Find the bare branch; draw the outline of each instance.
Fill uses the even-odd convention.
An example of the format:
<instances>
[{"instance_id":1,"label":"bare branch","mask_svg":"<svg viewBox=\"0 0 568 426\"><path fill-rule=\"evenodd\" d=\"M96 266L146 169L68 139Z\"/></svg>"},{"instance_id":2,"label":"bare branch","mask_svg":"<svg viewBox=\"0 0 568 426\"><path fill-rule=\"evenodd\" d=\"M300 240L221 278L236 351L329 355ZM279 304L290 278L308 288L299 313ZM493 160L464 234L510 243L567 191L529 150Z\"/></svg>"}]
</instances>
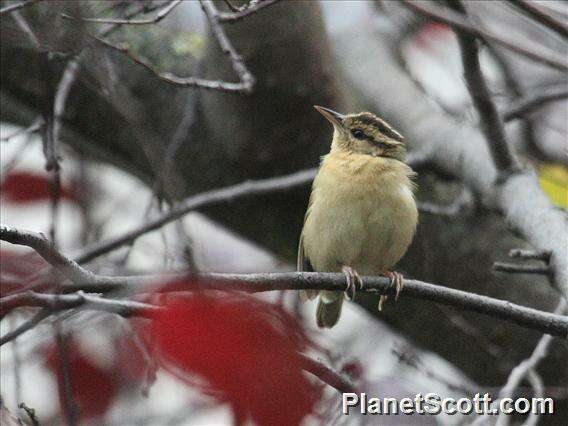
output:
<instances>
[{"instance_id":1,"label":"bare branch","mask_svg":"<svg viewBox=\"0 0 568 426\"><path fill-rule=\"evenodd\" d=\"M193 77L180 77L168 72L161 72L155 69L154 67L147 59L133 55L125 45L117 46L99 37L88 34L92 37L99 43L108 48L121 53L126 56L135 63L144 67L162 81L180 87L191 87L231 92L251 93L254 87L256 79L250 72L246 66L242 58L234 48L225 33L218 21L218 11L210 0L200 0L201 6L210 24L212 31L224 53L229 57L232 66L240 81L236 83L219 80L210 80Z\"/></svg>"},{"instance_id":2,"label":"bare branch","mask_svg":"<svg viewBox=\"0 0 568 426\"><path fill-rule=\"evenodd\" d=\"M507 263L499 262L495 262L493 265L493 270L499 272L515 273L536 274L548 275L552 272L548 266L534 265L523 265Z\"/></svg>"},{"instance_id":3,"label":"bare branch","mask_svg":"<svg viewBox=\"0 0 568 426\"><path fill-rule=\"evenodd\" d=\"M359 393L355 386L348 380L324 364L304 354L299 353L303 369L317 377L322 381L335 389L341 393Z\"/></svg>"},{"instance_id":4,"label":"bare branch","mask_svg":"<svg viewBox=\"0 0 568 426\"><path fill-rule=\"evenodd\" d=\"M548 263L550 258L550 252L542 251L538 251L518 249L513 249L508 253L509 257L513 258L517 258L529 260L540 260Z\"/></svg>"},{"instance_id":5,"label":"bare branch","mask_svg":"<svg viewBox=\"0 0 568 426\"><path fill-rule=\"evenodd\" d=\"M505 385L499 392L499 398L512 397L516 389L522 381L530 372L535 370L541 360L547 356L552 339L553 338L549 335L542 336L530 357L524 360L515 367L511 372ZM564 313L568 304L565 299L562 299L555 310L556 314L561 315ZM506 416L502 413L501 413L496 424L501 425L507 424L505 420Z\"/></svg>"},{"instance_id":6,"label":"bare branch","mask_svg":"<svg viewBox=\"0 0 568 426\"><path fill-rule=\"evenodd\" d=\"M479 57L478 43L474 36L457 29L456 34L460 47L464 75L471 98L480 118L481 126L496 165L499 170L505 173L510 173L518 170L519 166L509 146L504 127L496 106L492 100L490 91L482 72ZM450 2L451 7L467 17L467 12L460 1Z\"/></svg>"},{"instance_id":7,"label":"bare branch","mask_svg":"<svg viewBox=\"0 0 568 426\"><path fill-rule=\"evenodd\" d=\"M541 107L551 102L567 99L568 97L568 89L564 88L557 88L553 87L549 89L543 89L533 95L528 95L516 100L503 114L504 121L510 121L524 117L534 112Z\"/></svg>"},{"instance_id":8,"label":"bare branch","mask_svg":"<svg viewBox=\"0 0 568 426\"><path fill-rule=\"evenodd\" d=\"M263 9L276 3L281 0L264 0L257 3L251 6L250 5L243 8L235 8L230 6L234 13L222 12L218 12L218 21L221 23L232 23L237 22ZM230 5L229 1L225 2Z\"/></svg>"},{"instance_id":9,"label":"bare branch","mask_svg":"<svg viewBox=\"0 0 568 426\"><path fill-rule=\"evenodd\" d=\"M544 398L545 395L544 390L544 384L539 374L532 368L527 374L527 378L533 389L533 398ZM539 414L536 410L531 411L526 420L521 426L535 426L538 424L540 412ZM508 419L510 417L505 417Z\"/></svg>"},{"instance_id":10,"label":"bare branch","mask_svg":"<svg viewBox=\"0 0 568 426\"><path fill-rule=\"evenodd\" d=\"M485 38L500 44L526 57L559 70L564 71L568 71L568 64L565 58L549 51L544 53L542 47L530 46L524 44L520 44L518 40L514 40L472 23L468 19L464 19L461 15L446 8L442 10L437 10L425 5L428 3L406 0L402 0L403 3L417 12L435 20L446 24L477 37Z\"/></svg>"},{"instance_id":11,"label":"bare branch","mask_svg":"<svg viewBox=\"0 0 568 426\"><path fill-rule=\"evenodd\" d=\"M552 277L553 286L568 299L568 248L566 244L568 225L566 213L555 206L541 188L535 170L528 168L522 173L510 175L501 185L494 185L498 173L492 160L488 147L476 126L465 124L433 108L422 91L403 70L395 55L396 42L402 35L393 34L391 26L386 34L377 32L363 39L371 43L379 60L373 60L373 66L380 67L383 78L376 80L371 84L364 84L364 100L381 112L386 118L397 122L406 135L409 147L422 150L430 155L430 162L444 173L459 179L475 193L487 208L493 209L503 215L504 220L514 229L520 233L535 250L551 252L550 265L553 272ZM366 74L356 67L345 67L341 69L349 79L350 84L360 84ZM355 60L356 56L348 54L348 59ZM422 8L425 3L418 3Z\"/></svg>"},{"instance_id":12,"label":"bare branch","mask_svg":"<svg viewBox=\"0 0 568 426\"><path fill-rule=\"evenodd\" d=\"M28 1L23 1L18 3L14 3L7 6L1 9L0 10L0 16L11 13L15 11L19 10L32 5L41 1L43 0L26 0Z\"/></svg>"},{"instance_id":13,"label":"bare branch","mask_svg":"<svg viewBox=\"0 0 568 426\"><path fill-rule=\"evenodd\" d=\"M54 312L78 308L79 307L90 310L101 311L112 313L125 317L136 316L152 318L150 317L161 309L157 306L145 303L127 300L106 299L101 297L86 294L80 291L76 293L63 295L57 294L48 294L38 293L31 291L27 291L0 298L0 311L4 315L15 309L23 307L36 307L47 308L50 310L50 314Z\"/></svg>"},{"instance_id":14,"label":"bare branch","mask_svg":"<svg viewBox=\"0 0 568 426\"><path fill-rule=\"evenodd\" d=\"M568 317L564 318L488 297L460 291L414 280L404 280L405 294L411 297L445 304L507 320L523 326L562 336L568 336ZM60 272L74 282L77 286L66 286L62 289L84 290L102 292L115 290L134 284L140 289L141 285L171 279L180 278L180 274L160 277L152 276L130 277L116 277L100 276L84 269L75 262L61 254L55 247L40 234L28 231L21 231L2 225L0 225L0 239L14 244L25 245L35 249L40 255ZM292 290L315 289L345 291L345 283L343 274L313 273L276 273L274 274L209 274L191 275L201 279L196 288L205 289L252 291ZM397 293L387 277L366 277L363 291L381 294L393 294ZM13 309L13 300L18 300L19 295L29 293L18 293L1 299L1 317ZM257 182L256 191L274 187L261 185ZM284 178L273 178L271 184L277 181L282 184ZM297 184L298 175L305 178L305 171L304 176L295 174L296 180L288 181Z\"/></svg>"},{"instance_id":15,"label":"bare branch","mask_svg":"<svg viewBox=\"0 0 568 426\"><path fill-rule=\"evenodd\" d=\"M557 19L553 16L549 14L534 1L530 2L525 0L509 0L509 2L526 14L546 27L556 32L564 38L568 38L568 26L563 22Z\"/></svg>"},{"instance_id":16,"label":"bare branch","mask_svg":"<svg viewBox=\"0 0 568 426\"><path fill-rule=\"evenodd\" d=\"M11 331L0 337L0 346L11 341L15 339L26 332L36 327L43 320L51 315L51 311L47 308L44 308L38 312L31 318L23 323L15 329Z\"/></svg>"},{"instance_id":17,"label":"bare branch","mask_svg":"<svg viewBox=\"0 0 568 426\"><path fill-rule=\"evenodd\" d=\"M18 407L23 410L24 410L31 422L32 426L40 426L40 423L38 418L37 417L35 410L29 407L23 402L22 402L18 404Z\"/></svg>"},{"instance_id":18,"label":"bare branch","mask_svg":"<svg viewBox=\"0 0 568 426\"><path fill-rule=\"evenodd\" d=\"M15 137L21 135L29 133L34 133L41 129L42 124L42 120L39 116L29 127L16 130L16 131L6 136L1 137L0 140L2 142L6 142Z\"/></svg>"},{"instance_id":19,"label":"bare branch","mask_svg":"<svg viewBox=\"0 0 568 426\"><path fill-rule=\"evenodd\" d=\"M127 244L142 235L157 229L164 225L177 219L194 210L247 197L286 191L307 185L311 183L317 171L316 169L309 169L284 176L254 181L249 181L219 189L207 191L187 198L168 211L153 219L148 220L145 224L116 238L94 245L86 249L74 259L77 263L85 263L103 254Z\"/></svg>"},{"instance_id":20,"label":"bare branch","mask_svg":"<svg viewBox=\"0 0 568 426\"><path fill-rule=\"evenodd\" d=\"M97 18L81 17L81 21L96 23L114 24L123 25L141 25L157 23L163 19L174 10L174 8L180 4L183 0L170 0L159 12L156 16L152 18L142 19L134 20L136 19L122 18L123 19L118 18L114 19L110 18ZM60 15L66 19L75 19L75 18L64 13Z\"/></svg>"},{"instance_id":21,"label":"bare branch","mask_svg":"<svg viewBox=\"0 0 568 426\"><path fill-rule=\"evenodd\" d=\"M200 0L201 6L209 22L212 31L218 41L221 48L230 58L233 69L240 79L244 92L251 93L255 84L255 78L246 67L242 58L236 51L230 42L227 36L219 23L218 12L211 0Z\"/></svg>"}]
</instances>

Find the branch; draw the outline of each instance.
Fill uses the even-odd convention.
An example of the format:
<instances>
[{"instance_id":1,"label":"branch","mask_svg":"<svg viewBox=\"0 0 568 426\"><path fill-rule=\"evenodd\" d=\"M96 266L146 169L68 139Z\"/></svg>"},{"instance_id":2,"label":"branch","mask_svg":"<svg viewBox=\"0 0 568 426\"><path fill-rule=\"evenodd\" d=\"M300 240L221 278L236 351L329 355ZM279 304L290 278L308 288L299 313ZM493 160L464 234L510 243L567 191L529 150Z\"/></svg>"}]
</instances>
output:
<instances>
[{"instance_id":1,"label":"branch","mask_svg":"<svg viewBox=\"0 0 568 426\"><path fill-rule=\"evenodd\" d=\"M248 6L244 8L236 10L232 13L224 12L218 12L218 21L221 23L234 23L239 21L261 10L278 2L280 0L265 0L255 4L252 6Z\"/></svg>"},{"instance_id":2,"label":"branch","mask_svg":"<svg viewBox=\"0 0 568 426\"><path fill-rule=\"evenodd\" d=\"M35 314L33 317L19 325L18 327L11 331L0 337L0 346L11 341L15 339L21 335L37 326L41 321L50 316L52 312L48 308L44 308Z\"/></svg>"},{"instance_id":3,"label":"branch","mask_svg":"<svg viewBox=\"0 0 568 426\"><path fill-rule=\"evenodd\" d=\"M535 1L531 2L524 0L515 0L513 1L509 0L510 3L523 12L546 27L556 32L564 38L568 38L568 27L563 22L558 20L553 16L547 13L542 8L541 9Z\"/></svg>"},{"instance_id":4,"label":"branch","mask_svg":"<svg viewBox=\"0 0 568 426\"><path fill-rule=\"evenodd\" d=\"M231 64L240 81L236 83L219 80L210 80L193 77L180 77L168 72L161 72L155 69L154 67L147 59L133 55L125 45L115 45L99 37L89 34L95 41L108 48L116 51L124 55L137 64L142 66L153 74L159 79L169 84L180 87L191 87L222 91L227 92L234 92L251 93L254 87L256 79L248 69L245 64L241 55L235 50L218 21L218 11L210 0L200 0L201 6L209 22L212 31L224 53L230 58Z\"/></svg>"},{"instance_id":5,"label":"branch","mask_svg":"<svg viewBox=\"0 0 568 426\"><path fill-rule=\"evenodd\" d=\"M515 391L525 377L535 370L541 360L547 356L552 339L553 338L549 335L542 336L530 357L524 360L512 369L505 385L499 392L499 398L512 397ZM563 314L568 304L563 298L555 310L555 313L561 315ZM506 424L506 418L504 415L500 415L496 423L501 425Z\"/></svg>"},{"instance_id":6,"label":"branch","mask_svg":"<svg viewBox=\"0 0 568 426\"><path fill-rule=\"evenodd\" d=\"M27 291L0 298L0 311L3 316L15 309L23 307L35 307L48 308L50 314L54 312L72 309L80 307L90 310L109 312L125 317L136 316L150 318L162 308L158 306L140 302L128 300L105 299L101 297L89 295L80 291L76 293L63 295L57 294L48 294L38 293L31 291Z\"/></svg>"},{"instance_id":7,"label":"branch","mask_svg":"<svg viewBox=\"0 0 568 426\"><path fill-rule=\"evenodd\" d=\"M505 173L517 171L519 166L511 150L506 137L504 126L497 109L491 97L491 93L481 70L477 40L470 34L461 30L455 31L460 47L464 75L471 98L480 118L481 127L488 144L494 161L498 169ZM460 1L454 1L450 3L450 7L467 17L467 12Z\"/></svg>"},{"instance_id":8,"label":"branch","mask_svg":"<svg viewBox=\"0 0 568 426\"><path fill-rule=\"evenodd\" d=\"M521 265L508 263L498 262L493 263L493 270L499 272L515 273L536 274L548 275L551 272L549 266L533 265Z\"/></svg>"},{"instance_id":9,"label":"branch","mask_svg":"<svg viewBox=\"0 0 568 426\"><path fill-rule=\"evenodd\" d=\"M349 83L359 88L364 97L363 101L380 112L386 118L396 123L404 131L409 149L418 149L427 154L431 163L442 172L463 182L483 203L485 207L499 212L509 226L519 232L536 251L551 253L550 264L553 285L564 297L568 299L568 247L566 243L568 224L566 213L554 206L540 186L536 172L529 168L522 173L510 175L501 185L495 185L497 172L486 142L476 126L457 121L449 115L435 109L425 95L397 61L395 51L397 42L404 34L396 34L391 25L382 32L374 31L371 35L362 31L356 33L363 43L369 43L375 53L365 68L345 66L341 68ZM346 64L353 63L362 52L346 48L341 51ZM373 84L367 84L369 68L380 70L381 78L373 80ZM423 8L424 3L418 3Z\"/></svg>"},{"instance_id":10,"label":"branch","mask_svg":"<svg viewBox=\"0 0 568 426\"><path fill-rule=\"evenodd\" d=\"M7 6L1 9L0 10L0 16L11 13L17 10L19 10L32 5L41 1L43 0L29 0L27 1L23 1L18 3L14 3Z\"/></svg>"},{"instance_id":11,"label":"branch","mask_svg":"<svg viewBox=\"0 0 568 426\"><path fill-rule=\"evenodd\" d=\"M22 402L18 404L18 408L22 409L27 415L30 421L32 426L40 426L40 423L35 411L36 410L29 407L23 402Z\"/></svg>"},{"instance_id":12,"label":"branch","mask_svg":"<svg viewBox=\"0 0 568 426\"><path fill-rule=\"evenodd\" d=\"M544 105L551 102L562 100L568 98L568 90L565 88L556 88L554 87L547 90L542 90L535 94L526 96L516 100L503 114L503 118L506 122L521 118L532 113Z\"/></svg>"},{"instance_id":13,"label":"branch","mask_svg":"<svg viewBox=\"0 0 568 426\"><path fill-rule=\"evenodd\" d=\"M508 253L509 257L522 259L529 260L540 260L549 263L551 253L544 251L538 251L518 249L513 249Z\"/></svg>"},{"instance_id":14,"label":"branch","mask_svg":"<svg viewBox=\"0 0 568 426\"><path fill-rule=\"evenodd\" d=\"M182 217L192 211L201 209L215 205L249 197L288 191L311 184L317 172L317 167L278 177L256 180L251 180L222 188L203 192L189 197L174 205L171 209L148 221L144 224L119 236L84 249L78 256L74 257L74 261L80 264L88 262L97 257L128 244L142 235L155 230ZM421 203L419 207L421 211L448 215L457 208L463 208L468 202L469 195L467 191L461 194L457 205L453 204L444 208L426 203Z\"/></svg>"},{"instance_id":15,"label":"branch","mask_svg":"<svg viewBox=\"0 0 568 426\"><path fill-rule=\"evenodd\" d=\"M400 0L406 5L417 12L430 18L446 24L477 37L484 38L500 44L511 50L516 52L537 62L543 63L555 69L566 71L568 70L568 65L565 58L550 52L544 52L541 47L522 45L516 40L511 39L475 24L464 18L459 14L445 8L439 11L433 9L429 6L425 6L426 2L418 2L407 0Z\"/></svg>"},{"instance_id":16,"label":"branch","mask_svg":"<svg viewBox=\"0 0 568 426\"><path fill-rule=\"evenodd\" d=\"M40 307L44 308L26 324L25 329L21 327L8 333L0 338L0 346L14 339L35 326L54 312L77 308L113 313L125 317L142 317L152 319L158 311L166 308L145 303L123 300L113 300L85 294L81 292L70 295L63 295L41 294L30 291L2 298L2 310L25 306ZM340 392L356 392L355 387L346 379L322 363L303 354L299 353L303 369L314 375Z\"/></svg>"},{"instance_id":17,"label":"branch","mask_svg":"<svg viewBox=\"0 0 568 426\"><path fill-rule=\"evenodd\" d=\"M49 263L61 274L74 282L81 282L93 284L103 284L111 282L115 282L115 280L110 280L106 277L98 276L83 268L74 261L66 257L58 251L54 244L46 239L43 234L27 231L20 230L4 225L0 225L0 240L14 244L27 246L34 249L39 255Z\"/></svg>"},{"instance_id":18,"label":"branch","mask_svg":"<svg viewBox=\"0 0 568 426\"><path fill-rule=\"evenodd\" d=\"M43 125L43 120L39 117L28 127L19 129L10 134L6 136L2 136L0 139L1 142L6 142L15 137L21 135L31 133L29 134L34 133L40 130L42 125Z\"/></svg>"},{"instance_id":19,"label":"branch","mask_svg":"<svg viewBox=\"0 0 568 426\"><path fill-rule=\"evenodd\" d=\"M405 279L404 284L404 292L408 297L432 301L495 317L512 322L525 327L560 336L568 337L568 317L564 318L559 316L500 300L414 280ZM0 229L0 239L15 244L24 245L34 248L42 257L73 282L75 286L62 286L63 291L108 292L129 287L133 290L139 290L148 284L182 279L184 274L177 274L158 276L141 276L119 277L100 276L86 270L60 253L55 247L40 234L27 231L21 231L2 225ZM191 283L190 289L258 292L280 290L301 290L310 289L344 291L346 287L344 274L322 273L305 273L291 272L287 273L244 274L220 274L214 273L185 275ZM39 303L30 306L45 306L46 300L36 297L34 292L24 292L10 295L0 299L0 317L27 303ZM395 295L397 291L387 277L365 277L363 291L369 293ZM80 299L73 299L76 303L83 304L86 296L82 295Z\"/></svg>"},{"instance_id":20,"label":"branch","mask_svg":"<svg viewBox=\"0 0 568 426\"><path fill-rule=\"evenodd\" d=\"M302 362L302 368L337 390L341 393L359 393L355 386L348 380L324 364L299 352L299 355Z\"/></svg>"},{"instance_id":21,"label":"branch","mask_svg":"<svg viewBox=\"0 0 568 426\"><path fill-rule=\"evenodd\" d=\"M141 25L157 23L163 19L174 10L174 8L180 4L183 0L170 0L159 12L156 16L152 18L143 19L115 18L117 19L107 18L97 18L81 17L81 21L96 23L114 24L123 25ZM60 15L65 19L76 19L68 14L63 13Z\"/></svg>"},{"instance_id":22,"label":"branch","mask_svg":"<svg viewBox=\"0 0 568 426\"><path fill-rule=\"evenodd\" d=\"M180 218L191 211L243 198L286 191L307 185L312 182L317 171L316 169L310 169L283 176L253 181L247 181L220 189L209 190L187 198L164 213L148 221L143 225L122 235L95 245L86 249L74 259L77 263L84 263L133 241L140 236L157 229L168 223Z\"/></svg>"},{"instance_id":23,"label":"branch","mask_svg":"<svg viewBox=\"0 0 568 426\"><path fill-rule=\"evenodd\" d=\"M230 42L219 22L218 12L211 0L200 0L200 4L209 22L211 29L224 53L226 53L230 58L233 69L240 79L244 92L249 93L251 92L255 84L255 79L246 67L241 56L236 51Z\"/></svg>"}]
</instances>

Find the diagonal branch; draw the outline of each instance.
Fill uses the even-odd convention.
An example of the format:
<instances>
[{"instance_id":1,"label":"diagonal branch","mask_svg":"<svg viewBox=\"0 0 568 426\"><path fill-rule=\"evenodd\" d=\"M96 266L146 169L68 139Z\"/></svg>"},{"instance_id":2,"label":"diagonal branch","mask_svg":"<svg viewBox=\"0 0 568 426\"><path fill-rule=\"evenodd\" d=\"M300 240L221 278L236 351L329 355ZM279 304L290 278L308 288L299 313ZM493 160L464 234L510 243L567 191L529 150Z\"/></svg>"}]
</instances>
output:
<instances>
[{"instance_id":1,"label":"diagonal branch","mask_svg":"<svg viewBox=\"0 0 568 426\"><path fill-rule=\"evenodd\" d=\"M512 172L518 170L519 166L511 150L506 137L504 126L496 106L492 100L490 91L483 74L479 58L478 42L474 36L457 29L456 34L460 48L463 66L463 70L469 93L480 118L481 126L497 168L504 173ZM467 13L461 1L453 1L449 3L450 7L467 17Z\"/></svg>"},{"instance_id":2,"label":"diagonal branch","mask_svg":"<svg viewBox=\"0 0 568 426\"><path fill-rule=\"evenodd\" d=\"M504 121L509 121L522 118L532 113L542 106L552 102L563 100L568 98L568 91L565 87L557 88L554 87L547 90L543 89L533 95L527 95L518 99L504 112L503 117Z\"/></svg>"},{"instance_id":3,"label":"diagonal branch","mask_svg":"<svg viewBox=\"0 0 568 426\"><path fill-rule=\"evenodd\" d=\"M218 21L222 23L234 23L239 21L263 9L276 3L281 0L265 0L255 4L251 6L250 5L243 8L234 8L232 13L226 12L218 12Z\"/></svg>"},{"instance_id":4,"label":"diagonal branch","mask_svg":"<svg viewBox=\"0 0 568 426\"><path fill-rule=\"evenodd\" d=\"M417 12L435 20L446 24L477 37L484 38L496 42L517 53L533 60L547 65L555 69L566 71L568 70L568 61L563 57L549 51L544 53L542 47L532 46L522 44L501 34L474 24L459 14L446 8L442 10L436 10L430 7L430 3L405 0L400 0L406 5Z\"/></svg>"},{"instance_id":5,"label":"diagonal branch","mask_svg":"<svg viewBox=\"0 0 568 426\"><path fill-rule=\"evenodd\" d=\"M160 227L181 217L191 211L210 206L232 201L238 199L266 194L286 191L307 185L312 182L317 170L312 168L288 175L260 180L243 182L238 184L208 191L189 197L165 212L141 226L118 237L103 242L86 249L73 259L78 263L85 263L103 254L129 243L144 234L160 228Z\"/></svg>"},{"instance_id":6,"label":"diagonal branch","mask_svg":"<svg viewBox=\"0 0 568 426\"><path fill-rule=\"evenodd\" d=\"M164 19L167 16L180 4L181 4L182 0L170 0L153 18L141 19L119 18L97 18L81 17L81 21L96 23L114 24L123 25L143 25L157 23ZM61 16L65 19L75 19L75 18L64 13Z\"/></svg>"},{"instance_id":7,"label":"diagonal branch","mask_svg":"<svg viewBox=\"0 0 568 426\"><path fill-rule=\"evenodd\" d=\"M0 16L11 13L15 11L19 10L32 5L41 1L43 0L28 0L26 1L22 1L18 3L14 3L7 6L1 9L0 10Z\"/></svg>"},{"instance_id":8,"label":"diagonal branch","mask_svg":"<svg viewBox=\"0 0 568 426\"><path fill-rule=\"evenodd\" d=\"M510 3L526 14L546 27L556 32L564 38L568 38L568 26L563 22L557 19L538 6L538 3L533 1L519 0L509 0Z\"/></svg>"}]
</instances>

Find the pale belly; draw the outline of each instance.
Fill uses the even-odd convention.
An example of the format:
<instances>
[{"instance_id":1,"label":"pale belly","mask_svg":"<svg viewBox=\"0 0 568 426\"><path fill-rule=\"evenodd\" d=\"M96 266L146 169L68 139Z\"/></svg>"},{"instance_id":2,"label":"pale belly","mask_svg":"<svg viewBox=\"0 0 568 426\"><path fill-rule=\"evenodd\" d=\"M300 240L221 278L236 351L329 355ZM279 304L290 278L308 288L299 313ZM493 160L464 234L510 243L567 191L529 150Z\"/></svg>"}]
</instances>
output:
<instances>
[{"instance_id":1,"label":"pale belly","mask_svg":"<svg viewBox=\"0 0 568 426\"><path fill-rule=\"evenodd\" d=\"M351 266L362 275L374 275L393 268L406 251L412 240L416 227L418 213L410 188L404 185L388 188L381 186L374 188L360 188L354 191L341 185L331 190L326 190L324 196L320 193L315 196L306 221L304 240L304 248L307 256L315 271L340 271L343 265Z\"/></svg>"}]
</instances>

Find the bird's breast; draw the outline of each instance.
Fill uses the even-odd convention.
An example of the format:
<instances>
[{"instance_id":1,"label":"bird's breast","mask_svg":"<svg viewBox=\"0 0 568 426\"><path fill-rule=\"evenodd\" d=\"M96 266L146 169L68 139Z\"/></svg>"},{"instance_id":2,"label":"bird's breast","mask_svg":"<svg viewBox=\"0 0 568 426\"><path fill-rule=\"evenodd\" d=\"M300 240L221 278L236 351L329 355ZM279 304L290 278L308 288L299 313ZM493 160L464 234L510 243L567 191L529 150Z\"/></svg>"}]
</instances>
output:
<instances>
[{"instance_id":1,"label":"bird's breast","mask_svg":"<svg viewBox=\"0 0 568 426\"><path fill-rule=\"evenodd\" d=\"M352 266L362 274L375 274L391 268L405 253L414 235L418 216L409 176L411 172L410 168L402 163L384 164L383 159L365 158L339 158L335 161L330 161L329 156L323 162L313 187L312 201L303 232L305 252L315 270L322 271L339 271L342 265Z\"/></svg>"}]
</instances>

